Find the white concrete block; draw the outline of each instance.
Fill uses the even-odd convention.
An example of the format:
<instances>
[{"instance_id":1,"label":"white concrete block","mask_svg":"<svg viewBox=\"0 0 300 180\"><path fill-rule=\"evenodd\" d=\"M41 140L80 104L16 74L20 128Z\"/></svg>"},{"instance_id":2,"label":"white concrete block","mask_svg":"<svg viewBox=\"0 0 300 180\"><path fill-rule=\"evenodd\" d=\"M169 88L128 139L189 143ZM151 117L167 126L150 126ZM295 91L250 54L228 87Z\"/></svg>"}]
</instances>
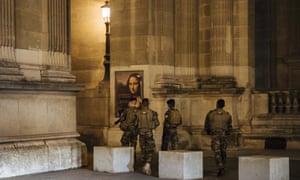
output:
<instances>
[{"instance_id":1,"label":"white concrete block","mask_svg":"<svg viewBox=\"0 0 300 180\"><path fill-rule=\"evenodd\" d=\"M203 155L202 151L191 151L175 150L173 151L159 151L159 178L176 179L199 179L203 178Z\"/></svg>"},{"instance_id":2,"label":"white concrete block","mask_svg":"<svg viewBox=\"0 0 300 180\"><path fill-rule=\"evenodd\" d=\"M288 157L284 157L262 156L246 156L244 157L239 157L239 179L248 180L289 180L289 159Z\"/></svg>"},{"instance_id":3,"label":"white concrete block","mask_svg":"<svg viewBox=\"0 0 300 180\"><path fill-rule=\"evenodd\" d=\"M134 169L134 151L133 147L113 147L101 146L98 146L94 147L94 163L93 167L94 171L107 172L113 173L128 172L132 172Z\"/></svg>"}]
</instances>

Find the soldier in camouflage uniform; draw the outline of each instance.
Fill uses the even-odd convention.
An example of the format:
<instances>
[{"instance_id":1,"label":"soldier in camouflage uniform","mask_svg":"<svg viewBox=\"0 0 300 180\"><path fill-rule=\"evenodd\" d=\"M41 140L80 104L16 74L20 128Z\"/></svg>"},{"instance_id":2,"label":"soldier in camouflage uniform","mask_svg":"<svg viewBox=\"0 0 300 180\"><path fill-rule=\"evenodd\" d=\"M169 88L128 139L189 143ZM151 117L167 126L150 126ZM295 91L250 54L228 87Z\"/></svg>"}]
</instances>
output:
<instances>
[{"instance_id":1,"label":"soldier in camouflage uniform","mask_svg":"<svg viewBox=\"0 0 300 180\"><path fill-rule=\"evenodd\" d=\"M224 172L224 165L226 161L226 150L227 146L226 137L231 133L232 129L232 119L231 115L227 112L223 110L224 105L225 107L225 102L223 99L219 99L218 101L217 99L217 107L216 109L209 112L206 117L205 122L205 131L212 137L211 142L211 147L214 152L217 166L218 166L218 176L222 175Z\"/></svg>"},{"instance_id":2,"label":"soldier in camouflage uniform","mask_svg":"<svg viewBox=\"0 0 300 180\"><path fill-rule=\"evenodd\" d=\"M157 127L158 127L160 123L158 119L158 113L154 111L149 108L149 100L146 98L142 100L142 106L140 110L139 110L137 114L138 120L138 128L139 140L142 156L142 160L144 164L143 168L142 169L143 173L148 174L146 175L151 175L151 165L153 153L155 152L155 143L153 135L153 130Z\"/></svg>"},{"instance_id":3,"label":"soldier in camouflage uniform","mask_svg":"<svg viewBox=\"0 0 300 180\"><path fill-rule=\"evenodd\" d=\"M134 147L134 151L136 149L137 141L137 119L136 112L137 114L136 102L136 98L131 98L128 103L128 108L123 111L118 121L115 122L115 124L120 123L120 128L123 132L123 134L120 141L122 146Z\"/></svg>"},{"instance_id":4,"label":"soldier in camouflage uniform","mask_svg":"<svg viewBox=\"0 0 300 180\"><path fill-rule=\"evenodd\" d=\"M171 145L170 149L173 150L177 149L178 141L177 127L182 124L182 118L180 113L178 109L175 108L175 101L174 99L170 99L167 101L168 109L165 114L165 119L164 123L162 141L162 145L161 150L168 150L169 146L169 142Z\"/></svg>"}]
</instances>

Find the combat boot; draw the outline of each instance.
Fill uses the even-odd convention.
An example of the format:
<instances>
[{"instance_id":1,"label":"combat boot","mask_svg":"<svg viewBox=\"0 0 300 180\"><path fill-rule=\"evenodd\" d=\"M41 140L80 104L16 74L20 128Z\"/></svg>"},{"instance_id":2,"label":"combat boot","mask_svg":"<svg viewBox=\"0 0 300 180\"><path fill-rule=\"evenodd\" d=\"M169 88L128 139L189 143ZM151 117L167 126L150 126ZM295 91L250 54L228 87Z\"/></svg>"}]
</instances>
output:
<instances>
[{"instance_id":1,"label":"combat boot","mask_svg":"<svg viewBox=\"0 0 300 180\"><path fill-rule=\"evenodd\" d=\"M147 175L151 175L151 170L150 163L146 163L142 169L142 172Z\"/></svg>"},{"instance_id":2,"label":"combat boot","mask_svg":"<svg viewBox=\"0 0 300 180\"><path fill-rule=\"evenodd\" d=\"M224 167L220 167L218 170L217 176L222 176L223 175L225 170Z\"/></svg>"}]
</instances>

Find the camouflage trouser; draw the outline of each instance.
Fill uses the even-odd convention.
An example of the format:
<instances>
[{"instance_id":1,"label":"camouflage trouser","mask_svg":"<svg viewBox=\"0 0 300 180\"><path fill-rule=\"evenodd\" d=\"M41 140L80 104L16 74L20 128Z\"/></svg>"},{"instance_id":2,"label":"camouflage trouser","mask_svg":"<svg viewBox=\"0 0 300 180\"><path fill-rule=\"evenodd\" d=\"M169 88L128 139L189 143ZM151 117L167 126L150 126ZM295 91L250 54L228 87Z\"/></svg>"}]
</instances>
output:
<instances>
[{"instance_id":1,"label":"camouflage trouser","mask_svg":"<svg viewBox=\"0 0 300 180\"><path fill-rule=\"evenodd\" d=\"M123 131L123 136L122 134L121 142L122 146L134 147L134 149L136 149L137 141L137 135L136 130L131 130L127 131Z\"/></svg>"},{"instance_id":2,"label":"camouflage trouser","mask_svg":"<svg viewBox=\"0 0 300 180\"><path fill-rule=\"evenodd\" d=\"M219 168L224 168L224 165L226 161L226 150L227 146L226 137L224 133L217 133L212 135L211 146L212 150L214 151L216 163Z\"/></svg>"},{"instance_id":3,"label":"camouflage trouser","mask_svg":"<svg viewBox=\"0 0 300 180\"><path fill-rule=\"evenodd\" d=\"M155 144L153 136L152 130L148 129L141 129L139 132L139 141L142 155L142 159L143 163L149 163L151 164L153 154L155 151Z\"/></svg>"},{"instance_id":4,"label":"camouflage trouser","mask_svg":"<svg viewBox=\"0 0 300 180\"><path fill-rule=\"evenodd\" d=\"M171 143L171 145L170 149L173 150L177 149L178 139L177 129L175 128L165 128L164 131L165 131L163 136L162 143L162 150L168 150L169 143Z\"/></svg>"}]
</instances>

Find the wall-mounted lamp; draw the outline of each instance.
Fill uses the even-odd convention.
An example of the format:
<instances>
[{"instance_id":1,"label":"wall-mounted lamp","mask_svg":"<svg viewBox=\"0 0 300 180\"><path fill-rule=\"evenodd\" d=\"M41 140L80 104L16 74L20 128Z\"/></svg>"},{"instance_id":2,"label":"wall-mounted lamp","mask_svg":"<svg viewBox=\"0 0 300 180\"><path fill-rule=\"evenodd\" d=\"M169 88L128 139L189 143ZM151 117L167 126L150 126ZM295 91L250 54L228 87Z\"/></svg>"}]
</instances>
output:
<instances>
[{"instance_id":1,"label":"wall-mounted lamp","mask_svg":"<svg viewBox=\"0 0 300 180\"><path fill-rule=\"evenodd\" d=\"M102 12L102 16L105 23L106 29L106 47L104 59L104 65L105 69L104 80L109 80L110 78L110 12L109 1L106 0L104 5L102 7L101 5Z\"/></svg>"}]
</instances>

